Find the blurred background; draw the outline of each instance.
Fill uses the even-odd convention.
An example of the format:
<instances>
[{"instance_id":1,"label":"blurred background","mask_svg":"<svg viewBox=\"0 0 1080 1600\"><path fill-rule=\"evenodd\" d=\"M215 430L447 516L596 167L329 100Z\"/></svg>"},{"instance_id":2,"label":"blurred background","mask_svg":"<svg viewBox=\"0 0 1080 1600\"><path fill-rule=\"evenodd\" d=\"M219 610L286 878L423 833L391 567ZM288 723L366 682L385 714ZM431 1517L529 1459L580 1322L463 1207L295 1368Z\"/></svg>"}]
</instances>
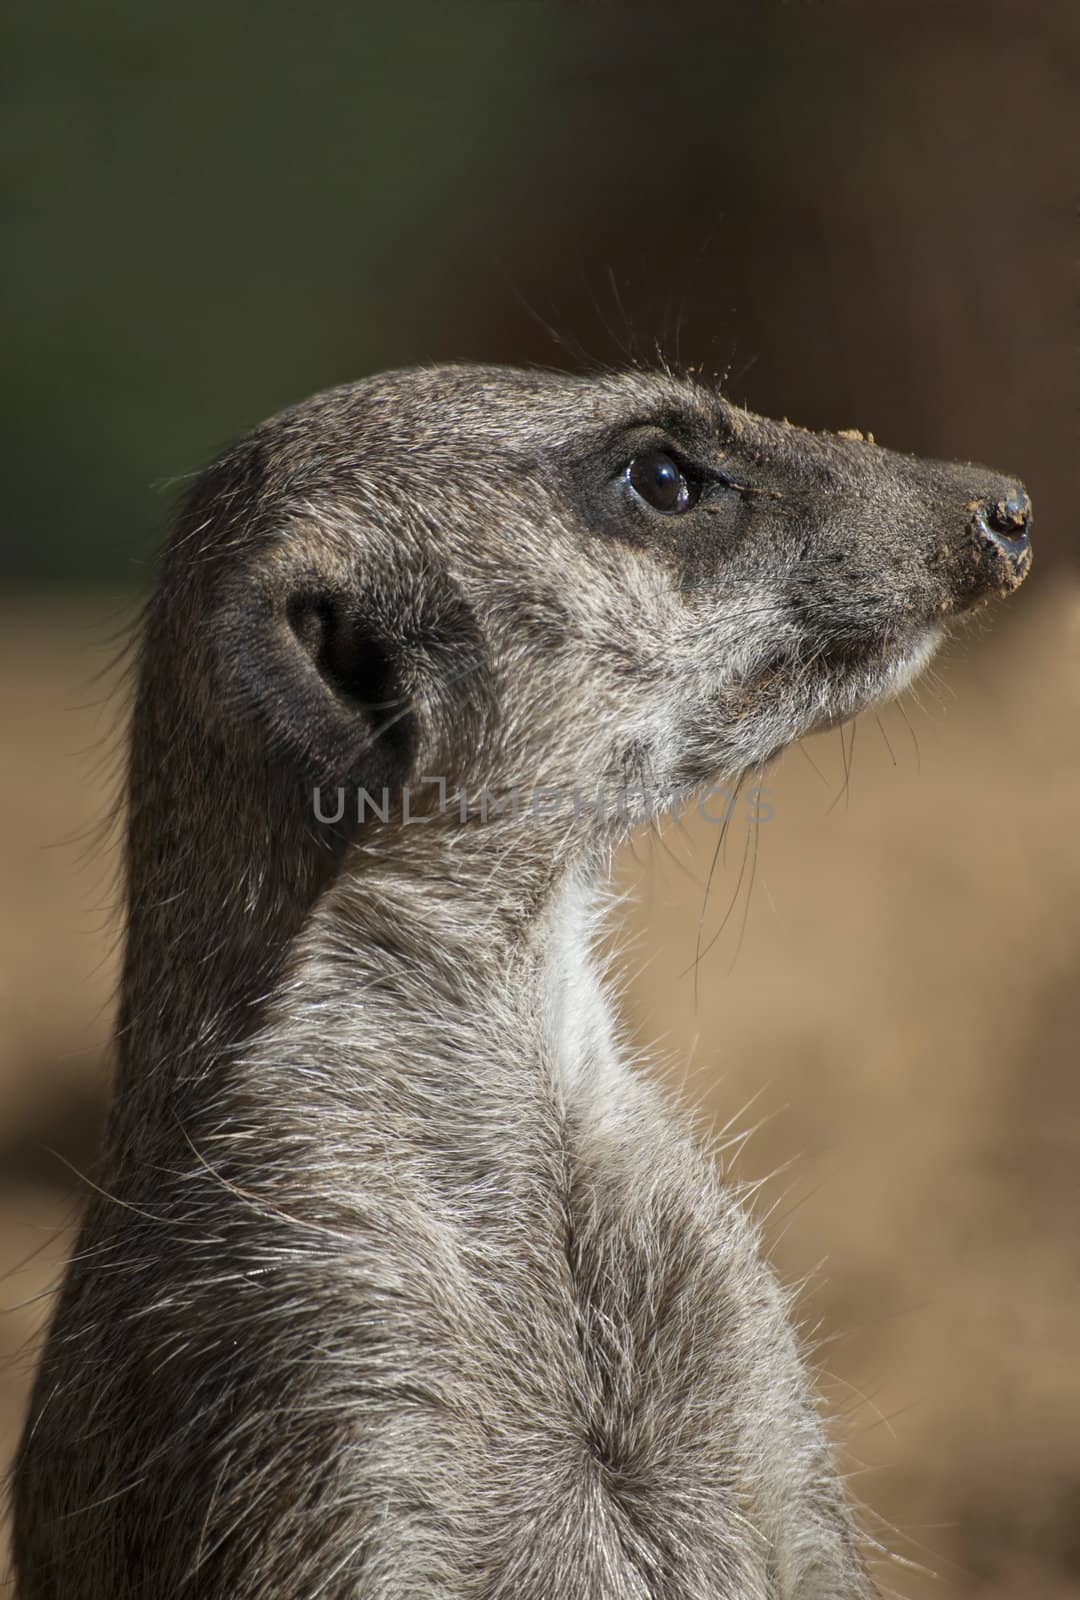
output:
<instances>
[{"instance_id":1,"label":"blurred background","mask_svg":"<svg viewBox=\"0 0 1080 1600\"><path fill-rule=\"evenodd\" d=\"M616 943L633 1026L711 1121L751 1135L729 1153L740 1178L766 1181L756 1200L779 1270L797 1282L830 1413L887 1589L911 1599L1080 1595L1080 598L1078 594L1075 287L1080 13L1061 2L851 5L835 0L650 8L618 3L371 6L48 1L7 19L3 71L7 215L0 692L6 776L0 794L0 1453L15 1443L35 1342L101 1132L115 949L112 846L95 831L112 798L124 692L109 664L152 573L177 481L266 414L314 390L391 365L455 358L585 366L664 357L714 374L737 402L817 428L861 427L898 449L983 462L1024 477L1036 501L1036 572L1019 597L969 626L904 704L787 754L769 776L772 820L754 827L738 812L718 857L715 828L690 820L628 850L620 876L637 893Z\"/></svg>"}]
</instances>

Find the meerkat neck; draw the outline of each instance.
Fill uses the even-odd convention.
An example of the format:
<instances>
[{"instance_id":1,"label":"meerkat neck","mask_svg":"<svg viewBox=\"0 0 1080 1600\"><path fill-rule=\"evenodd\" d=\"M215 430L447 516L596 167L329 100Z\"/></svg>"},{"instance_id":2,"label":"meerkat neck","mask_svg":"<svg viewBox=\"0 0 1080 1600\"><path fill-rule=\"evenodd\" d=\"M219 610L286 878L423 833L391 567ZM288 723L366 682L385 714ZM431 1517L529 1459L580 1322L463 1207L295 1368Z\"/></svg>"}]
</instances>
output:
<instances>
[{"instance_id":1,"label":"meerkat neck","mask_svg":"<svg viewBox=\"0 0 1080 1600\"><path fill-rule=\"evenodd\" d=\"M374 1080L419 1071L451 1053L475 1067L477 1094L513 1075L534 1079L542 1071L562 1094L613 1081L616 1053L610 1009L591 953L606 897L607 857L561 853L558 841L527 838L514 829L458 830L391 826L360 837L335 859L326 850L311 856L291 898L259 896L260 874L250 869L239 883L209 870L198 894L160 895L132 907L120 1032L122 1086L116 1115L131 1101L141 1115L155 1104L177 1124L196 1122L218 1087L243 1068L243 1060L316 1062L345 1054L369 1067ZM199 932L198 909L206 911L215 939ZM458 1090L445 1076L434 1087L449 1100ZM321 1114L316 1095L309 1106L313 1124ZM191 958L169 961L170 951L185 950Z\"/></svg>"},{"instance_id":2,"label":"meerkat neck","mask_svg":"<svg viewBox=\"0 0 1080 1600\"><path fill-rule=\"evenodd\" d=\"M530 1042L571 1082L589 1060L607 1058L614 1048L611 1018L593 952L607 899L608 861L599 854L560 859L555 849L522 848L514 837L430 832L422 840L379 839L360 845L314 911L298 942L295 970L320 997L348 995L355 1022L399 1040L410 1017L426 1028L431 1017L455 1019L455 1026L490 1030L492 1018L503 1020L508 1034L526 1028Z\"/></svg>"},{"instance_id":3,"label":"meerkat neck","mask_svg":"<svg viewBox=\"0 0 1080 1600\"><path fill-rule=\"evenodd\" d=\"M584 1115L616 1096L618 1060L608 1006L589 951L604 894L592 869L566 866L528 916L520 871L512 881L491 869L492 845L429 840L408 850L390 850L388 842L355 846L296 937L254 1032L207 1070L201 1100L188 1102L182 1134L203 1160L248 1190L272 1174L276 1198L293 1214L314 1215L324 1222L348 1215L373 1175L389 1171L410 1191L488 1235L513 1228L541 1173L556 1210L565 1191L563 1122L576 1104ZM476 874L485 856L487 885Z\"/></svg>"}]
</instances>

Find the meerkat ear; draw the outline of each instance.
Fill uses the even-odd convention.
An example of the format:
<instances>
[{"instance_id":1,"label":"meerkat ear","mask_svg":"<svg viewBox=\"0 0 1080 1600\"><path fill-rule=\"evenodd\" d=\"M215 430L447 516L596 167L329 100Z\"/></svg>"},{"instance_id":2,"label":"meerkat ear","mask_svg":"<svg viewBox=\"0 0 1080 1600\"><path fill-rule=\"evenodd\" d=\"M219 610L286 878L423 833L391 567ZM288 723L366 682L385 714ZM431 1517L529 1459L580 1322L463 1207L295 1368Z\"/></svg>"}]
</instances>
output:
<instances>
[{"instance_id":1,"label":"meerkat ear","mask_svg":"<svg viewBox=\"0 0 1080 1600\"><path fill-rule=\"evenodd\" d=\"M248 712L253 712L268 732L272 750L291 761L311 784L362 787L372 793L404 783L414 759L416 724L408 694L402 643L389 637L357 593L317 579L286 581L277 573L271 578L252 577L224 608L220 640L225 653L227 680Z\"/></svg>"}]
</instances>

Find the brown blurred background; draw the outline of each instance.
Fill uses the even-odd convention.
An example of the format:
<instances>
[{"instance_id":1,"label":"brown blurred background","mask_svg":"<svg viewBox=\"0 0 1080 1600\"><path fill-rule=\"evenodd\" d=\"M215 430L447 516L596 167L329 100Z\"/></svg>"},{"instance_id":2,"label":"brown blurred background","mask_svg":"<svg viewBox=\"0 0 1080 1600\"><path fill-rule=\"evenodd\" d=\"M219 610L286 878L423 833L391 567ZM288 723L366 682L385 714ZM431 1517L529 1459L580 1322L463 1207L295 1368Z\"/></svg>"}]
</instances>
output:
<instances>
[{"instance_id":1,"label":"brown blurred background","mask_svg":"<svg viewBox=\"0 0 1080 1600\"><path fill-rule=\"evenodd\" d=\"M123 701L106 664L152 571L175 480L268 412L315 389L389 365L451 357L585 365L664 355L722 376L733 399L814 427L861 426L895 448L984 461L1024 477L1036 501L1037 570L1015 601L969 626L906 703L786 755L769 777L773 819L752 829L739 813L713 871L716 829L692 820L628 851L622 877L638 891L619 944L632 1022L710 1119L753 1134L733 1156L739 1177L767 1178L756 1202L782 1274L807 1281L801 1308L866 1527L898 1560L881 1561L882 1584L911 1599L1080 1595L1080 593L1076 580L1076 225L1080 22L1066 4L847 5L834 0L730 6L541 5L177 7L124 0L91 9L53 0L10 22L4 99L9 171L5 412L0 679L6 781L0 791L0 1307L0 1450L15 1442L38 1327L101 1127L115 949L111 846L93 830L110 803Z\"/></svg>"}]
</instances>

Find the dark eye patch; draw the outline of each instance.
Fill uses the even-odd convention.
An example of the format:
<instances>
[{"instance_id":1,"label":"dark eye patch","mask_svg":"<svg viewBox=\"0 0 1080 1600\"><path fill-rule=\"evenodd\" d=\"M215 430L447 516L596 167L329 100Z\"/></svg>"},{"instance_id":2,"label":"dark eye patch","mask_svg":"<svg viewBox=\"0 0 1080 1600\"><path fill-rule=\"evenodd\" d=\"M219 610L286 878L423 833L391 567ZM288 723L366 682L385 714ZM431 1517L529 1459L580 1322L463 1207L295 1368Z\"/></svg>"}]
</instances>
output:
<instances>
[{"instance_id":1,"label":"dark eye patch","mask_svg":"<svg viewBox=\"0 0 1080 1600\"><path fill-rule=\"evenodd\" d=\"M595 532L659 552L684 563L699 544L717 559L718 538L725 541L743 525L748 514L742 463L730 462L733 442L721 426L701 417L679 414L637 418L580 440L581 448L551 453L543 466L565 486L585 524Z\"/></svg>"}]
</instances>

